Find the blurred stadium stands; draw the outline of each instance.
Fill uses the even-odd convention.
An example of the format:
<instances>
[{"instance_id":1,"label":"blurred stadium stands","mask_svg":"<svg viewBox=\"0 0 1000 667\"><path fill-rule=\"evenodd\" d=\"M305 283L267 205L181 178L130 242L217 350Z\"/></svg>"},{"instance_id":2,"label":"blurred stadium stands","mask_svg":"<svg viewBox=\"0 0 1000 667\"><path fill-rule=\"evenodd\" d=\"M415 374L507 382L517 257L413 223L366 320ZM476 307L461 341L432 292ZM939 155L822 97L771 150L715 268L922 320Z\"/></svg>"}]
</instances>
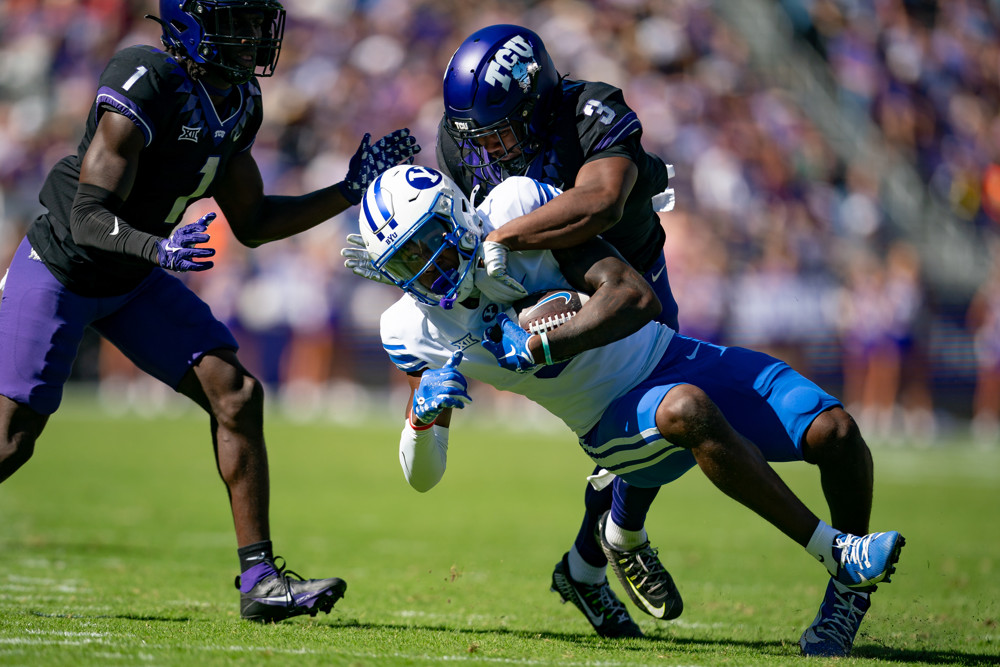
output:
<instances>
[{"instance_id":1,"label":"blurred stadium stands","mask_svg":"<svg viewBox=\"0 0 1000 667\"><path fill-rule=\"evenodd\" d=\"M1000 2L993 0L553 0L540 2L361 0L286 0L290 20L276 77L263 80L266 119L253 150L271 194L298 193L339 181L362 134L409 126L425 148L417 162L433 166L443 67L465 35L486 24L508 22L530 26L543 37L561 74L618 84L644 123L643 145L675 165L676 209L663 215L671 279L680 302L682 332L720 342L747 345L779 355L845 400L869 434L929 443L940 428L964 428L973 412L978 364L998 363L982 353L983 342L1000 336L1000 312L981 319L979 335L965 319L969 304L1000 255L1000 125L995 114L1000 100ZM244 363L303 415L331 411L331 398L383 392L397 382L377 339L378 315L397 293L353 277L340 263L341 238L357 224L353 210L300 237L247 251L217 222L212 236L220 255L214 269L189 279L239 336ZM156 3L136 0L1 0L0 5L0 267L5 265L28 224L41 211L36 197L47 171L58 158L75 150L101 69L115 49L135 42L158 44L158 27L142 15L156 12ZM128 363L92 338L81 352L75 373L78 382L97 381L112 395L141 395ZM995 415L980 415L981 437L996 443ZM213 208L203 201L188 211L192 219Z\"/></svg>"}]
</instances>

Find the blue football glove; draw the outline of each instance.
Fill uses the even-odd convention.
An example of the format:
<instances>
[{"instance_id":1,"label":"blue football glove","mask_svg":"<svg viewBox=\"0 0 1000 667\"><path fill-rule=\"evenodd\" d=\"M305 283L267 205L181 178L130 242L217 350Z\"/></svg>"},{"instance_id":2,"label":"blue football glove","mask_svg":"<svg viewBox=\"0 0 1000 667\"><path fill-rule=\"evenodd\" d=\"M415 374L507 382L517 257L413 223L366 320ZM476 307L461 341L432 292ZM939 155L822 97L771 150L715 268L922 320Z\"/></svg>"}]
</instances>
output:
<instances>
[{"instance_id":1,"label":"blue football glove","mask_svg":"<svg viewBox=\"0 0 1000 667\"><path fill-rule=\"evenodd\" d=\"M160 267L177 272L196 271L203 271L214 267L214 261L194 261L200 258L215 256L215 250L211 248L198 248L193 246L209 242L210 236L206 232L208 225L216 216L215 211L207 214L195 222L180 227L172 232L170 236L157 242L157 262Z\"/></svg>"},{"instance_id":2,"label":"blue football glove","mask_svg":"<svg viewBox=\"0 0 1000 667\"><path fill-rule=\"evenodd\" d=\"M369 145L370 133L365 134L356 152L350 161L348 172L340 186L341 193L354 206L360 202L368 186L380 174L390 168L404 162L412 163L414 156L422 150L414 137L410 135L409 129L396 130L380 139L373 145Z\"/></svg>"},{"instance_id":3,"label":"blue football glove","mask_svg":"<svg viewBox=\"0 0 1000 667\"><path fill-rule=\"evenodd\" d=\"M463 357L462 351L456 351L443 368L426 370L421 376L419 385L414 393L411 412L417 421L426 424L433 422L445 408L462 408L472 400L467 393L467 381L457 368Z\"/></svg>"},{"instance_id":4,"label":"blue football glove","mask_svg":"<svg viewBox=\"0 0 1000 667\"><path fill-rule=\"evenodd\" d=\"M499 364L502 368L518 372L528 372L537 365L527 347L527 342L533 334L529 334L503 312L496 317L496 322L487 332L481 344L484 348L496 357Z\"/></svg>"}]
</instances>

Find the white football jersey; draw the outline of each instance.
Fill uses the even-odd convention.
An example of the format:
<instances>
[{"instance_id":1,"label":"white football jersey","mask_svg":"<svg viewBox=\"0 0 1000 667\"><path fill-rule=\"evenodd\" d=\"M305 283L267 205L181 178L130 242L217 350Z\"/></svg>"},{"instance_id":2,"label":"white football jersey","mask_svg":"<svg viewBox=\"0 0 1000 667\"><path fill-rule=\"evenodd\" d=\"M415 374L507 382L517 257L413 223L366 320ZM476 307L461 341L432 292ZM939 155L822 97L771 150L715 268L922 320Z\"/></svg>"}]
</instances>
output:
<instances>
[{"instance_id":1,"label":"white football jersey","mask_svg":"<svg viewBox=\"0 0 1000 667\"><path fill-rule=\"evenodd\" d=\"M464 356L458 368L464 376L528 397L561 419L579 436L586 434L597 422L608 405L647 377L656 366L673 336L673 329L652 321L625 339L579 354L568 361L549 366L541 365L524 374L500 368L495 357L479 344L498 314L510 306L491 302L482 296L476 309L468 309L457 303L449 310L419 302L407 293L401 299L384 312L381 318L381 334L384 347L397 367L407 373L444 366L455 350L463 350ZM483 219L486 232L536 208L558 194L559 190L524 177L508 178L494 189L477 210ZM519 281L529 293L552 289L573 288L562 275L550 250L511 252L508 258L508 274ZM507 315L516 318L511 309Z\"/></svg>"}]
</instances>

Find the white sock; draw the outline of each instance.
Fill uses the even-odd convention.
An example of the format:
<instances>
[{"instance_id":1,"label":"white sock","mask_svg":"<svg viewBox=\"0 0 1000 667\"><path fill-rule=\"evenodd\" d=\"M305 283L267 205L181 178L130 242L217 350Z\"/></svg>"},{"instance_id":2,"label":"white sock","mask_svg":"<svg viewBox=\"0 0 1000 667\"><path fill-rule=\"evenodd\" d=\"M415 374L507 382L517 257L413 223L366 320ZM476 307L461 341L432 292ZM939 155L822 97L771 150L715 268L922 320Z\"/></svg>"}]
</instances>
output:
<instances>
[{"instance_id":1,"label":"white sock","mask_svg":"<svg viewBox=\"0 0 1000 667\"><path fill-rule=\"evenodd\" d=\"M572 579L580 583L589 584L599 584L606 581L606 565L598 567L591 565L584 560L574 544L568 555L569 575Z\"/></svg>"},{"instance_id":2,"label":"white sock","mask_svg":"<svg viewBox=\"0 0 1000 667\"><path fill-rule=\"evenodd\" d=\"M835 560L833 556L833 546L835 538L842 533L821 520L818 524L814 532L805 548L807 552L815 558L825 566L832 576L836 576L839 565Z\"/></svg>"},{"instance_id":3,"label":"white sock","mask_svg":"<svg viewBox=\"0 0 1000 667\"><path fill-rule=\"evenodd\" d=\"M636 531L626 530L616 524L609 515L605 527L605 531L604 535L609 544L618 550L626 551L630 551L647 542L648 538L645 528Z\"/></svg>"}]
</instances>

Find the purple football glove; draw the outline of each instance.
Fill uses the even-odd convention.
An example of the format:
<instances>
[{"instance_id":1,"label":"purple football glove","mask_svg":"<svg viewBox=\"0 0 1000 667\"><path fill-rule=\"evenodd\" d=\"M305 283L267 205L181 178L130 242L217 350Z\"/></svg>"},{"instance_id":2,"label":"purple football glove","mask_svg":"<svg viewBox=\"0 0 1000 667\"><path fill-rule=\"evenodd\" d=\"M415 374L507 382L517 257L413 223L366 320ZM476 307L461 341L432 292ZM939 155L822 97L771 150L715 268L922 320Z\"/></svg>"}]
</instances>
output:
<instances>
[{"instance_id":1,"label":"purple football glove","mask_svg":"<svg viewBox=\"0 0 1000 667\"><path fill-rule=\"evenodd\" d=\"M200 258L204 258L214 256L215 250L211 248L201 248L193 247L198 244L207 243L211 238L206 232L208 225L216 216L216 212L210 212L197 221L178 228L168 237L157 242L157 263L163 268L177 272L196 271L203 271L214 267L214 261L194 261Z\"/></svg>"},{"instance_id":2,"label":"purple football glove","mask_svg":"<svg viewBox=\"0 0 1000 667\"><path fill-rule=\"evenodd\" d=\"M456 351L443 368L426 370L421 376L419 385L414 393L411 411L416 420L425 424L433 422L445 408L462 408L473 399L467 394L467 381L457 368L464 354L460 351Z\"/></svg>"},{"instance_id":3,"label":"purple football glove","mask_svg":"<svg viewBox=\"0 0 1000 667\"><path fill-rule=\"evenodd\" d=\"M395 131L383 137L373 145L369 145L371 136L369 132L365 134L356 152L350 161L348 172L340 186L341 193L354 206L360 202L368 186L379 175L391 167L404 163L412 163L414 156L422 150L414 137L410 135L409 129L403 128Z\"/></svg>"},{"instance_id":4,"label":"purple football glove","mask_svg":"<svg viewBox=\"0 0 1000 667\"><path fill-rule=\"evenodd\" d=\"M481 345L496 357L499 365L505 369L520 372L528 372L537 365L527 347L527 342L533 334L529 334L503 312L496 317L496 322L486 333Z\"/></svg>"}]
</instances>

